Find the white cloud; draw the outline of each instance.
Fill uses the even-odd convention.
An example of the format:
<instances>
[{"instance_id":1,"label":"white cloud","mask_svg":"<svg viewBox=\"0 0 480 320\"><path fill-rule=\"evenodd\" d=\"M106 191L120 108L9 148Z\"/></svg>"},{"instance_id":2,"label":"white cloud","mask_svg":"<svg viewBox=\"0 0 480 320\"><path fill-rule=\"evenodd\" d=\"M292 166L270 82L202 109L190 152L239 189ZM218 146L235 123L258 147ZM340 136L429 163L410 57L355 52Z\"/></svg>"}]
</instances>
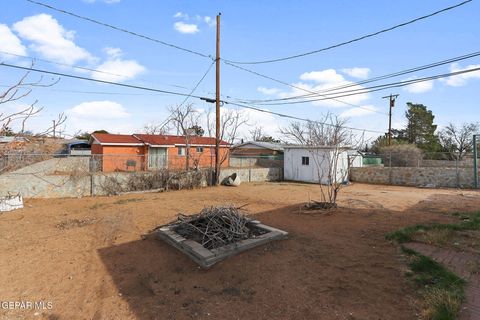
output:
<instances>
[{"instance_id":1,"label":"white cloud","mask_svg":"<svg viewBox=\"0 0 480 320\"><path fill-rule=\"evenodd\" d=\"M273 95L279 93L280 91L279 89L275 88L258 87L257 90L258 91L266 95Z\"/></svg>"},{"instance_id":2,"label":"white cloud","mask_svg":"<svg viewBox=\"0 0 480 320\"><path fill-rule=\"evenodd\" d=\"M23 38L32 42L29 47L33 50L39 53L46 58L67 64L73 64L82 60L91 61L94 59L88 51L78 46L74 42L75 31L66 31L52 16L45 14L41 14L33 16L27 17L13 25L13 29Z\"/></svg>"},{"instance_id":3,"label":"white cloud","mask_svg":"<svg viewBox=\"0 0 480 320\"><path fill-rule=\"evenodd\" d=\"M204 18L203 16L203 20L208 26L212 27L216 26L216 19L213 19L213 18L209 16L205 16Z\"/></svg>"},{"instance_id":4,"label":"white cloud","mask_svg":"<svg viewBox=\"0 0 480 320\"><path fill-rule=\"evenodd\" d=\"M129 80L134 78L138 75L146 71L145 67L144 67L135 60L125 60L121 58L123 54L122 49L108 47L104 49L108 56L107 60L103 63L101 65L97 66L95 70L104 72L105 73L97 72L92 72L91 76L95 79L99 80L110 81L124 81Z\"/></svg>"},{"instance_id":5,"label":"white cloud","mask_svg":"<svg viewBox=\"0 0 480 320\"><path fill-rule=\"evenodd\" d=\"M308 80L314 81L320 83L324 83L341 82L345 80L343 76L339 74L333 69L326 69L328 70L316 71L315 71L304 73L300 76L300 79L306 81L310 81Z\"/></svg>"},{"instance_id":6,"label":"white cloud","mask_svg":"<svg viewBox=\"0 0 480 320\"><path fill-rule=\"evenodd\" d=\"M130 116L122 105L118 103L107 100L102 101L98 101L84 102L66 111L68 115L79 118L87 118L114 119L125 118Z\"/></svg>"},{"instance_id":7,"label":"white cloud","mask_svg":"<svg viewBox=\"0 0 480 320\"><path fill-rule=\"evenodd\" d=\"M189 20L189 15L185 13L181 12L178 12L172 17L186 20Z\"/></svg>"},{"instance_id":8,"label":"white cloud","mask_svg":"<svg viewBox=\"0 0 480 320\"><path fill-rule=\"evenodd\" d=\"M414 83L403 88L406 91L412 93L424 93L432 90L434 86L434 82L430 80L429 81L425 81ZM411 77L404 80L402 81L414 80L418 78L416 77Z\"/></svg>"},{"instance_id":9,"label":"white cloud","mask_svg":"<svg viewBox=\"0 0 480 320\"><path fill-rule=\"evenodd\" d=\"M346 118L359 117L363 116L368 115L377 111L377 110L378 109L371 105L364 105L366 106L357 107L349 109L341 113L340 116Z\"/></svg>"},{"instance_id":10,"label":"white cloud","mask_svg":"<svg viewBox=\"0 0 480 320\"><path fill-rule=\"evenodd\" d=\"M26 55L26 49L23 45L18 37L14 34L12 32L8 26L4 24L0 24L0 50L3 51L18 55ZM4 59L8 60L15 59L13 55L4 54L0 52L0 56Z\"/></svg>"},{"instance_id":11,"label":"white cloud","mask_svg":"<svg viewBox=\"0 0 480 320\"><path fill-rule=\"evenodd\" d=\"M365 68L356 67L352 68L346 68L342 69L342 72L352 77L362 79L367 79L371 71L369 68Z\"/></svg>"},{"instance_id":12,"label":"white cloud","mask_svg":"<svg viewBox=\"0 0 480 320\"><path fill-rule=\"evenodd\" d=\"M457 87L462 86L466 84L468 80L473 79L480 79L480 69L479 71L475 71L454 76L449 77L444 79L440 79L449 86L452 86ZM450 67L450 72L455 72L473 69L478 68L480 68L480 65L469 65L463 68L457 63L453 63Z\"/></svg>"},{"instance_id":13,"label":"white cloud","mask_svg":"<svg viewBox=\"0 0 480 320\"><path fill-rule=\"evenodd\" d=\"M123 54L122 50L119 48L109 47L107 47L102 50L110 57L113 58L120 58Z\"/></svg>"},{"instance_id":14,"label":"white cloud","mask_svg":"<svg viewBox=\"0 0 480 320\"><path fill-rule=\"evenodd\" d=\"M116 102L106 100L104 101L96 101L84 102L73 107L73 108L66 110L67 120L68 122L67 127L69 131L74 132L81 130L89 132L100 129L104 129L110 132L118 132L131 133L136 129L132 124L131 116L122 105Z\"/></svg>"},{"instance_id":15,"label":"white cloud","mask_svg":"<svg viewBox=\"0 0 480 320\"><path fill-rule=\"evenodd\" d=\"M309 102L313 105L325 107L345 107L345 102L349 104L360 104L369 98L369 94L365 93L335 98L336 99L327 99L337 96L342 96L344 90L360 90L364 88L359 85L354 85L353 82L345 80L343 76L333 69L328 69L326 70L315 71L303 73L300 77L300 79L306 82L293 83L294 88L287 92L280 92L276 94L280 98L286 98L296 96L305 96L305 99L317 100ZM334 89L340 86L344 86L345 85L353 85L347 89ZM316 96L310 97L306 95L311 95L311 92L319 92ZM308 82L308 81L313 82L313 84Z\"/></svg>"},{"instance_id":16,"label":"white cloud","mask_svg":"<svg viewBox=\"0 0 480 320\"><path fill-rule=\"evenodd\" d=\"M179 32L183 34L194 34L199 32L200 31L197 25L195 24L183 23L185 22L180 21L175 23L174 24L174 29Z\"/></svg>"}]
</instances>

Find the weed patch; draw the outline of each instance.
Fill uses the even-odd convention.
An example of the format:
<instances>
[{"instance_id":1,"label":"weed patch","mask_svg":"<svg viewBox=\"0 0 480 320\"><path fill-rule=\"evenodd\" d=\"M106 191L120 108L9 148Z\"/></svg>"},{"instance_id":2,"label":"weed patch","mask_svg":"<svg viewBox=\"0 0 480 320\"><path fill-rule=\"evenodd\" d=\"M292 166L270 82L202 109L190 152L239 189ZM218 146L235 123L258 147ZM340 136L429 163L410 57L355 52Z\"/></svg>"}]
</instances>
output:
<instances>
[{"instance_id":1,"label":"weed patch","mask_svg":"<svg viewBox=\"0 0 480 320\"><path fill-rule=\"evenodd\" d=\"M464 298L464 293L465 281L433 260L416 252L413 250L402 246L402 252L408 257L410 270L407 275L411 278L420 289L423 300L423 305L422 314L423 318L431 320L451 320L455 319L460 309L461 304Z\"/></svg>"}]
</instances>

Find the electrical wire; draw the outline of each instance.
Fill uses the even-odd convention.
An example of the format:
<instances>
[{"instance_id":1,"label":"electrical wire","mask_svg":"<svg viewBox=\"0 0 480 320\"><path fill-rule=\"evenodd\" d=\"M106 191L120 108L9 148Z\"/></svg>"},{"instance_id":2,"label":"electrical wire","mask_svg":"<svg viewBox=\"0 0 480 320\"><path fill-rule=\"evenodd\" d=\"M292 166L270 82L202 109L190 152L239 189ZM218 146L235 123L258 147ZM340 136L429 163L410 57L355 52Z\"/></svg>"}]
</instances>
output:
<instances>
[{"instance_id":1,"label":"electrical wire","mask_svg":"<svg viewBox=\"0 0 480 320\"><path fill-rule=\"evenodd\" d=\"M163 123L160 125L160 129L164 129L163 128L170 120L170 119L175 112L178 112L183 105L190 99L195 91L203 81L209 73L216 62L217 61L213 61L209 66L208 68L201 78L194 87L191 91L185 98L177 107L175 110L173 110Z\"/></svg>"},{"instance_id":2,"label":"electrical wire","mask_svg":"<svg viewBox=\"0 0 480 320\"><path fill-rule=\"evenodd\" d=\"M0 53L26 59L32 59L32 61L39 61L61 66L92 72L104 74L111 75L119 77L127 77L128 75L123 74L119 74L91 68L67 64L54 61L36 57L24 55L21 55L1 50L0 49ZM191 89L186 87L178 85L172 84L162 84L162 85L174 87L184 89ZM140 79L143 82L149 83L150 82Z\"/></svg>"},{"instance_id":3,"label":"electrical wire","mask_svg":"<svg viewBox=\"0 0 480 320\"><path fill-rule=\"evenodd\" d=\"M404 70L391 73L373 78L352 83L338 86L322 90L316 91L318 93L326 93L342 89L359 86L364 84L378 81L399 76L432 68L468 59L475 57L480 56L480 51L475 52L460 56L420 66ZM301 95L283 98L273 99L265 99L261 100L257 99L247 100L243 100L251 103L266 102L283 101L316 96L316 94L304 94L306 95Z\"/></svg>"},{"instance_id":4,"label":"electrical wire","mask_svg":"<svg viewBox=\"0 0 480 320\"><path fill-rule=\"evenodd\" d=\"M1 66L29 71L34 71L34 72L50 74L70 78L89 81L106 84L129 88L133 89L137 89L155 92L174 95L187 97L188 96L198 98L203 98L205 97L190 94L158 89L135 85L126 84L117 82L102 80L80 76L74 75L58 72L33 68L25 67L17 65L7 64L9 63L2 62L0 65Z\"/></svg>"},{"instance_id":5,"label":"electrical wire","mask_svg":"<svg viewBox=\"0 0 480 320\"><path fill-rule=\"evenodd\" d=\"M425 19L432 17L441 13L449 11L473 1L474 0L467 0L462 2L455 5L451 6L445 8L423 16L421 16L411 20L371 33L346 41L326 47L319 49L303 53L280 58L258 61L241 61L225 60L231 63L238 64L263 64L284 61L298 58L303 57L325 51L340 47L372 37L406 26Z\"/></svg>"},{"instance_id":6,"label":"electrical wire","mask_svg":"<svg viewBox=\"0 0 480 320\"><path fill-rule=\"evenodd\" d=\"M18 69L61 76L82 80L96 82L130 88L133 89L143 90L168 94L187 97L191 97L200 99L205 100L214 100L216 99L205 97L199 96L192 93L188 94L158 89L113 82L84 77L62 73L34 68L30 68L21 66L4 63L0 63L0 67L5 67ZM240 107L274 115L285 118L288 118L301 121L320 123L331 126L334 126L327 123L323 123L319 121L315 121L310 119L293 116L286 114L271 111L262 109L231 101L225 100L219 101L226 104L234 105ZM347 129L360 131L364 132L368 132L379 133L384 134L384 132L373 130L358 128L343 126L339 126ZM211 66L208 68L211 69Z\"/></svg>"},{"instance_id":7,"label":"electrical wire","mask_svg":"<svg viewBox=\"0 0 480 320\"><path fill-rule=\"evenodd\" d=\"M249 109L260 112L275 115L283 118L287 118L300 121L318 123L322 125L325 125L335 127L339 127L347 129L356 131L376 133L385 134L385 132L383 131L373 130L353 127L345 126L339 126L327 123L328 122L323 122L309 119L290 115L271 111L243 104L230 101L221 101L227 104L234 105L243 108Z\"/></svg>"},{"instance_id":8,"label":"electrical wire","mask_svg":"<svg viewBox=\"0 0 480 320\"><path fill-rule=\"evenodd\" d=\"M443 78L461 75L461 74L473 72L480 71L480 67L476 68L468 69L455 72L448 73L431 76L422 78L415 79L396 82L358 89L343 91L334 93L334 96L328 96L324 98L303 100L299 101L288 102L272 103L256 103L256 105L272 106L285 105L291 105L295 104L308 103L318 101L327 100L344 97L374 92L388 89L402 87L410 85L421 82L429 81Z\"/></svg>"},{"instance_id":9,"label":"electrical wire","mask_svg":"<svg viewBox=\"0 0 480 320\"><path fill-rule=\"evenodd\" d=\"M193 50L189 49L154 38L150 36L144 35L136 32L130 31L121 27L116 26L106 23L84 16L62 9L57 8L53 6L37 1L31 0L25 0L31 3L45 7L49 9L87 21L125 33L166 46L189 53L206 58L213 59L211 55L209 55Z\"/></svg>"},{"instance_id":10,"label":"electrical wire","mask_svg":"<svg viewBox=\"0 0 480 320\"><path fill-rule=\"evenodd\" d=\"M322 94L297 86L291 84L281 80L276 79L266 75L261 74L257 72L231 63L224 60L223 61L224 63L228 65L239 69L256 75L273 81L290 87L296 89L313 94L317 94L321 96L322 96ZM352 106L358 108L381 114L385 115L389 114L379 111L365 108L365 107L355 104L347 102L334 98L330 99L333 100L343 104ZM247 103L245 101L241 100L241 102Z\"/></svg>"}]
</instances>

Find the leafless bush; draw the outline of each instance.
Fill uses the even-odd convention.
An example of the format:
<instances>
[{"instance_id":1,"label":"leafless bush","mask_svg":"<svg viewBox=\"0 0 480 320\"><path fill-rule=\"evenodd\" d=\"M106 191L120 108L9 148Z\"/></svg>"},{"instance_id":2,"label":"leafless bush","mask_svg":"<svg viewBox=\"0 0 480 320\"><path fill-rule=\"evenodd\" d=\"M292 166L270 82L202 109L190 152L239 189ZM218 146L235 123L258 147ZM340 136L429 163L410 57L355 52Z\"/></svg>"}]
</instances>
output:
<instances>
[{"instance_id":1,"label":"leafless bush","mask_svg":"<svg viewBox=\"0 0 480 320\"><path fill-rule=\"evenodd\" d=\"M423 158L423 151L414 145L410 144L398 144L400 145L387 146L380 149L382 159L385 166L396 167L416 167Z\"/></svg>"},{"instance_id":2,"label":"leafless bush","mask_svg":"<svg viewBox=\"0 0 480 320\"><path fill-rule=\"evenodd\" d=\"M127 178L123 174L105 175L99 182L101 188L106 195L117 195L124 192L129 192L162 189L166 191L171 190L192 189L197 188L211 184L211 178L212 174L211 170L185 171L174 171L166 169L154 172L144 173L135 173L129 174Z\"/></svg>"}]
</instances>

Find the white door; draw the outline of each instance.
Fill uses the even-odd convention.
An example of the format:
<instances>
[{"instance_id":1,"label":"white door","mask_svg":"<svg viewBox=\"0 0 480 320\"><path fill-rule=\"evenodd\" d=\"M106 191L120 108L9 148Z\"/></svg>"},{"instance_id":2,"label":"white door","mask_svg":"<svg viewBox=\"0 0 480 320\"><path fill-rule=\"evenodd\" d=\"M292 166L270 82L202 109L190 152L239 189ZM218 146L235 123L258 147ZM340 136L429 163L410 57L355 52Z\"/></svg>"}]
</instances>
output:
<instances>
[{"instance_id":1,"label":"white door","mask_svg":"<svg viewBox=\"0 0 480 320\"><path fill-rule=\"evenodd\" d=\"M151 148L153 147L149 148L148 158L148 162L149 170L155 170L162 169L167 167L167 149L165 148Z\"/></svg>"}]
</instances>

